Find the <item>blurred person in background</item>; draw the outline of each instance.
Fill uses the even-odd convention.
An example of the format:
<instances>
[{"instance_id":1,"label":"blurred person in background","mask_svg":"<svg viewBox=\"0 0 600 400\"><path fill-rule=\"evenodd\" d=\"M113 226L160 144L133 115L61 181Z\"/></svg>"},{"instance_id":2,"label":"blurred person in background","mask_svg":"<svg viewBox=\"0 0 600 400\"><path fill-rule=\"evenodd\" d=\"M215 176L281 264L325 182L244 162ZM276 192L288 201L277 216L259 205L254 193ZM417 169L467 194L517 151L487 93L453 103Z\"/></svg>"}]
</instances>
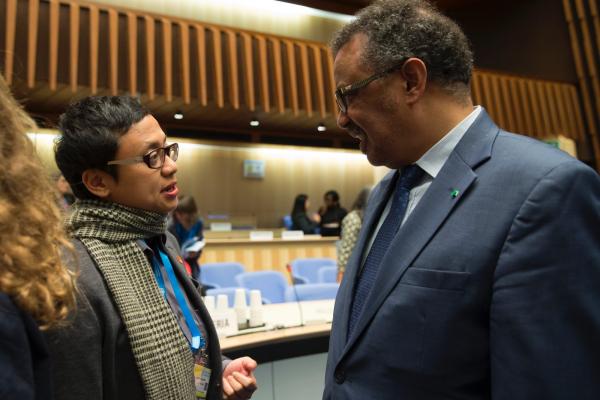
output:
<instances>
[{"instance_id":1,"label":"blurred person in background","mask_svg":"<svg viewBox=\"0 0 600 400\"><path fill-rule=\"evenodd\" d=\"M347 212L346 208L341 207L339 194L334 190L328 190L324 196L324 205L319 210L319 214L321 218L320 225L320 232L322 236L340 236L341 228L341 223Z\"/></svg>"},{"instance_id":2,"label":"blurred person in background","mask_svg":"<svg viewBox=\"0 0 600 400\"><path fill-rule=\"evenodd\" d=\"M341 282L348 260L356 243L362 224L364 212L371 191L371 187L364 187L359 193L353 204L352 209L344 218L342 221L341 234L341 238L337 246L338 248L338 272L337 281Z\"/></svg>"},{"instance_id":3,"label":"blurred person in background","mask_svg":"<svg viewBox=\"0 0 600 400\"><path fill-rule=\"evenodd\" d=\"M7 400L52 399L51 365L46 343L40 330L46 330L61 324L75 304L73 276L63 264L60 253L61 248L69 249L70 245L62 228L61 213L56 203L53 185L40 163L26 132L35 129L35 124L11 95L4 79L0 76L0 195L0 399Z\"/></svg>"},{"instance_id":4,"label":"blurred person in background","mask_svg":"<svg viewBox=\"0 0 600 400\"><path fill-rule=\"evenodd\" d=\"M309 216L308 211L310 204L308 196L305 194L299 194L295 198L291 214L292 222L292 230L300 230L304 232L304 234L318 234L319 224L321 220L319 214L315 213Z\"/></svg>"},{"instance_id":5,"label":"blurred person in background","mask_svg":"<svg viewBox=\"0 0 600 400\"><path fill-rule=\"evenodd\" d=\"M198 260L204 246L203 225L202 221L198 216L198 209L195 201L193 197L188 195L180 196L177 207L173 213L167 227L168 231L175 236L180 247L184 259L190 268L191 276L200 283L200 270Z\"/></svg>"},{"instance_id":6,"label":"blurred person in background","mask_svg":"<svg viewBox=\"0 0 600 400\"><path fill-rule=\"evenodd\" d=\"M59 205L62 210L67 211L70 207L75 201L75 197L72 192L71 188L69 184L61 173L53 173L53 179L55 183L56 188L58 192L59 200Z\"/></svg>"}]
</instances>

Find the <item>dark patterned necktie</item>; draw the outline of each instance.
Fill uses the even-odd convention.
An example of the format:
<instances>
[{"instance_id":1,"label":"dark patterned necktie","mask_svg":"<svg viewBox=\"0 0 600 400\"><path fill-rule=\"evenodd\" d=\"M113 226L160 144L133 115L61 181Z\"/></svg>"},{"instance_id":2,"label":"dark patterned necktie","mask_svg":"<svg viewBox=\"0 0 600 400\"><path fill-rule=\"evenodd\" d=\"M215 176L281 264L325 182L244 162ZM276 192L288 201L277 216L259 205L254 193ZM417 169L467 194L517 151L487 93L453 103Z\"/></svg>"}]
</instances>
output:
<instances>
[{"instance_id":1,"label":"dark patterned necktie","mask_svg":"<svg viewBox=\"0 0 600 400\"><path fill-rule=\"evenodd\" d=\"M418 165L411 165L402 169L402 174L397 180L389 213L382 224L372 245L356 284L354 294L349 321L347 338L350 338L364 306L365 301L372 288L374 282L381 262L389 246L400 227L408 206L410 190L416 185L423 175L423 171Z\"/></svg>"}]
</instances>

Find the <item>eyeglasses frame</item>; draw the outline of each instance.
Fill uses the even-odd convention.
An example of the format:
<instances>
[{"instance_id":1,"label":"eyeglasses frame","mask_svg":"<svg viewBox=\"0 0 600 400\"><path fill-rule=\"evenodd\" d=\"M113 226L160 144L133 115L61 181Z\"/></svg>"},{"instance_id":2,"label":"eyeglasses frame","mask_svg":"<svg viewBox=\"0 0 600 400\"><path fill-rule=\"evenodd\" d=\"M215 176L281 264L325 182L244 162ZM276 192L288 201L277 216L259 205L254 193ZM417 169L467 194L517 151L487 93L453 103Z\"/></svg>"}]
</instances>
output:
<instances>
[{"instance_id":1,"label":"eyeglasses frame","mask_svg":"<svg viewBox=\"0 0 600 400\"><path fill-rule=\"evenodd\" d=\"M410 57L405 57L407 58L402 59L398 64L382 72L376 73L358 82L341 87L335 90L334 94L338 108L341 113L347 113L348 107L347 100L347 96L348 96L367 86L367 85L376 80L381 78L397 69L401 69Z\"/></svg>"},{"instance_id":2,"label":"eyeglasses frame","mask_svg":"<svg viewBox=\"0 0 600 400\"><path fill-rule=\"evenodd\" d=\"M154 169L160 169L164 166L165 160L167 156L174 161L178 160L179 147L178 143L173 143L166 146L153 149L148 152L142 156L138 156L126 159L108 161L106 165L129 165L138 163L142 162L146 164L149 168ZM150 166L150 158L153 152L162 151L161 163L159 166L155 167ZM168 154L172 151L170 150L175 147L177 156L173 159Z\"/></svg>"}]
</instances>

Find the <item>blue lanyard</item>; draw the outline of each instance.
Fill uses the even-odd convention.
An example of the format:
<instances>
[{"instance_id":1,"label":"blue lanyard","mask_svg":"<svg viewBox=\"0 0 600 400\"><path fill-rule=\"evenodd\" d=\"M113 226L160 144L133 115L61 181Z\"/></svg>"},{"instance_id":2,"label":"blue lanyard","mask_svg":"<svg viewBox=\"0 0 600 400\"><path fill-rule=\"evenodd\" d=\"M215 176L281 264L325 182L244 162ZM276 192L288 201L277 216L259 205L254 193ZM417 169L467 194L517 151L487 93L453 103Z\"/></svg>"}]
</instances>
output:
<instances>
[{"instance_id":1,"label":"blue lanyard","mask_svg":"<svg viewBox=\"0 0 600 400\"><path fill-rule=\"evenodd\" d=\"M163 265L167 273L168 278L171 283L177 302L182 312L191 335L191 341L190 345L194 353L201 348L205 349L205 341L193 317L190 309L188 306L176 277L171 263L167 255L159 249L158 251L160 255ZM160 269L159 266L155 265L154 271L158 286L166 299L167 295L165 285ZM153 262L157 264L156 261Z\"/></svg>"}]
</instances>

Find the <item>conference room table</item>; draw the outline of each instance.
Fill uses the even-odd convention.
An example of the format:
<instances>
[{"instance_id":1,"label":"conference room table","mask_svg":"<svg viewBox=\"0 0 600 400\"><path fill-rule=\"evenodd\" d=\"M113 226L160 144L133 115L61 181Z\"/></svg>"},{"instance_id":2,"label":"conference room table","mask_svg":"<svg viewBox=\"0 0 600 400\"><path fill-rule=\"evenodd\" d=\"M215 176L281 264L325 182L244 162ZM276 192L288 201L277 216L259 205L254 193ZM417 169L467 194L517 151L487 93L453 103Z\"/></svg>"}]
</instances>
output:
<instances>
[{"instance_id":1,"label":"conference room table","mask_svg":"<svg viewBox=\"0 0 600 400\"><path fill-rule=\"evenodd\" d=\"M255 373L259 387L252 400L295 400L320 399L323 388L324 377L334 300L319 300L263 305L265 326L253 329L243 330L231 336L219 338L223 354L233 359L248 355L260 363Z\"/></svg>"}]
</instances>

